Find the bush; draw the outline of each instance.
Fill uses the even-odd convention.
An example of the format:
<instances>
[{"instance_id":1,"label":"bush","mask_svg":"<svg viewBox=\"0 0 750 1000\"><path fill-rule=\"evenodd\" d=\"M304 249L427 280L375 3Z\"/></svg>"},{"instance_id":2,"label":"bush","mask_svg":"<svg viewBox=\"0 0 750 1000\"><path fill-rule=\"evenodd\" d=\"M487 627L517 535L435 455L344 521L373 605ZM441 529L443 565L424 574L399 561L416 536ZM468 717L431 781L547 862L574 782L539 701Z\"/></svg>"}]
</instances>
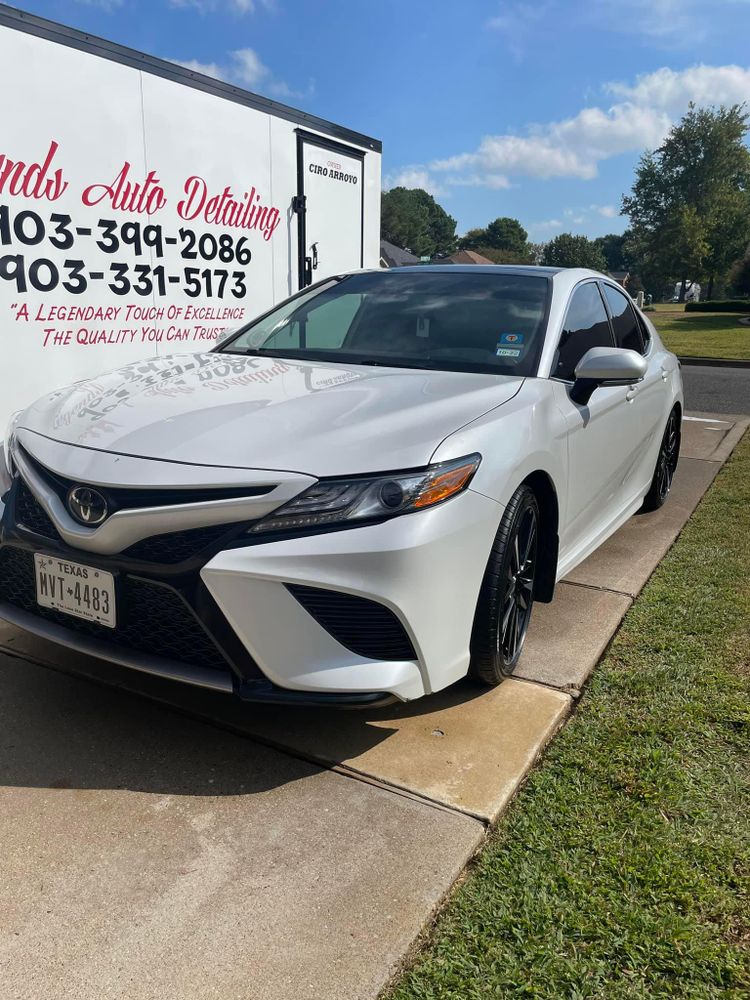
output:
<instances>
[{"instance_id":1,"label":"bush","mask_svg":"<svg viewBox=\"0 0 750 1000\"><path fill-rule=\"evenodd\" d=\"M689 302L685 303L685 312L727 312L750 313L750 300L734 299L728 300L708 300L696 302Z\"/></svg>"}]
</instances>

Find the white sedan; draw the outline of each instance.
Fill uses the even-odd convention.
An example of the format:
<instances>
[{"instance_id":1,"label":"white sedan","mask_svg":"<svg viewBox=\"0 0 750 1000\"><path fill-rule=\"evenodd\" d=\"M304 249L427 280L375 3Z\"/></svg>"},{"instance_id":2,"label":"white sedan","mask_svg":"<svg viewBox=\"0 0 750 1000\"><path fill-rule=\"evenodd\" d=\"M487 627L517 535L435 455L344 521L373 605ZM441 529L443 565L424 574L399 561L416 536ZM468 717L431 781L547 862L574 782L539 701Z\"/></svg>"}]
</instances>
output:
<instances>
[{"instance_id":1,"label":"white sedan","mask_svg":"<svg viewBox=\"0 0 750 1000\"><path fill-rule=\"evenodd\" d=\"M72 649L96 654L124 666L261 701L366 704L424 696L469 675L493 686L513 671L519 659L535 601L550 602L557 583L640 508L655 509L667 499L679 452L683 396L679 364L623 290L600 273L573 269L446 265L351 273L309 287L226 339L212 352L156 357L48 395L12 419L0 465L0 617Z\"/></svg>"}]
</instances>

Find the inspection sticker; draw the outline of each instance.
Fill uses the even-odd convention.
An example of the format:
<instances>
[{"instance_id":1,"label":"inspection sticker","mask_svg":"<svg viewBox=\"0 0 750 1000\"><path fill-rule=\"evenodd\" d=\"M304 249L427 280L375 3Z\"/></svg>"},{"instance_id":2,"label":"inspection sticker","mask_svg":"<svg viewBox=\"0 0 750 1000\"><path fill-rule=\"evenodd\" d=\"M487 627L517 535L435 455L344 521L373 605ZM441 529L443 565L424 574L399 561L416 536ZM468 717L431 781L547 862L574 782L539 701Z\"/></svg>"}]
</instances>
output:
<instances>
[{"instance_id":1,"label":"inspection sticker","mask_svg":"<svg viewBox=\"0 0 750 1000\"><path fill-rule=\"evenodd\" d=\"M504 333L500 335L499 345L523 345L524 341L524 335L519 333Z\"/></svg>"},{"instance_id":2,"label":"inspection sticker","mask_svg":"<svg viewBox=\"0 0 750 1000\"><path fill-rule=\"evenodd\" d=\"M498 345L496 349L496 356L500 357L517 358L521 355L522 351L520 348L506 348Z\"/></svg>"}]
</instances>

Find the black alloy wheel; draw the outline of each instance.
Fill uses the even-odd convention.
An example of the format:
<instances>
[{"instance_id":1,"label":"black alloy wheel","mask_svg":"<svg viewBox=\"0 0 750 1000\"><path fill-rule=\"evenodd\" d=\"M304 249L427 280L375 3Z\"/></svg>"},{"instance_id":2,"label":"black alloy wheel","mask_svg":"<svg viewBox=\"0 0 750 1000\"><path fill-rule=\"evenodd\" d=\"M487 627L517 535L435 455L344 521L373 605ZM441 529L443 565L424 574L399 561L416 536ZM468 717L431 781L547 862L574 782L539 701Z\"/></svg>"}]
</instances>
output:
<instances>
[{"instance_id":1,"label":"black alloy wheel","mask_svg":"<svg viewBox=\"0 0 750 1000\"><path fill-rule=\"evenodd\" d=\"M514 494L506 510L496 536L480 592L472 635L470 672L473 677L494 686L513 671L520 657L530 620L533 605L535 580L538 564L540 521L539 507L531 487L522 485Z\"/></svg>"},{"instance_id":2,"label":"black alloy wheel","mask_svg":"<svg viewBox=\"0 0 750 1000\"><path fill-rule=\"evenodd\" d=\"M643 509L647 511L652 511L660 508L665 502L670 492L679 457L681 435L679 418L677 410L673 409L668 420L662 440L651 486L644 500Z\"/></svg>"}]
</instances>

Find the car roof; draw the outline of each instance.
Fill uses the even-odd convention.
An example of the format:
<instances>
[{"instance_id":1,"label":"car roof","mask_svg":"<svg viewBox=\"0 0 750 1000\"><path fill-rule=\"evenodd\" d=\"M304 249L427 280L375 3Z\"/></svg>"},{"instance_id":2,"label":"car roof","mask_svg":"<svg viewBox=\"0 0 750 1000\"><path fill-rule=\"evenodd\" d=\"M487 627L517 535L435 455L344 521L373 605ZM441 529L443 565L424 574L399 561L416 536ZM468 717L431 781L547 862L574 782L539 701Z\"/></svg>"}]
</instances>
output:
<instances>
[{"instance_id":1,"label":"car roof","mask_svg":"<svg viewBox=\"0 0 750 1000\"><path fill-rule=\"evenodd\" d=\"M427 264L403 266L393 270L400 272L465 273L486 273L495 274L499 272L513 274L519 274L552 276L560 272L560 268L531 265L465 264L449 264Z\"/></svg>"}]
</instances>

